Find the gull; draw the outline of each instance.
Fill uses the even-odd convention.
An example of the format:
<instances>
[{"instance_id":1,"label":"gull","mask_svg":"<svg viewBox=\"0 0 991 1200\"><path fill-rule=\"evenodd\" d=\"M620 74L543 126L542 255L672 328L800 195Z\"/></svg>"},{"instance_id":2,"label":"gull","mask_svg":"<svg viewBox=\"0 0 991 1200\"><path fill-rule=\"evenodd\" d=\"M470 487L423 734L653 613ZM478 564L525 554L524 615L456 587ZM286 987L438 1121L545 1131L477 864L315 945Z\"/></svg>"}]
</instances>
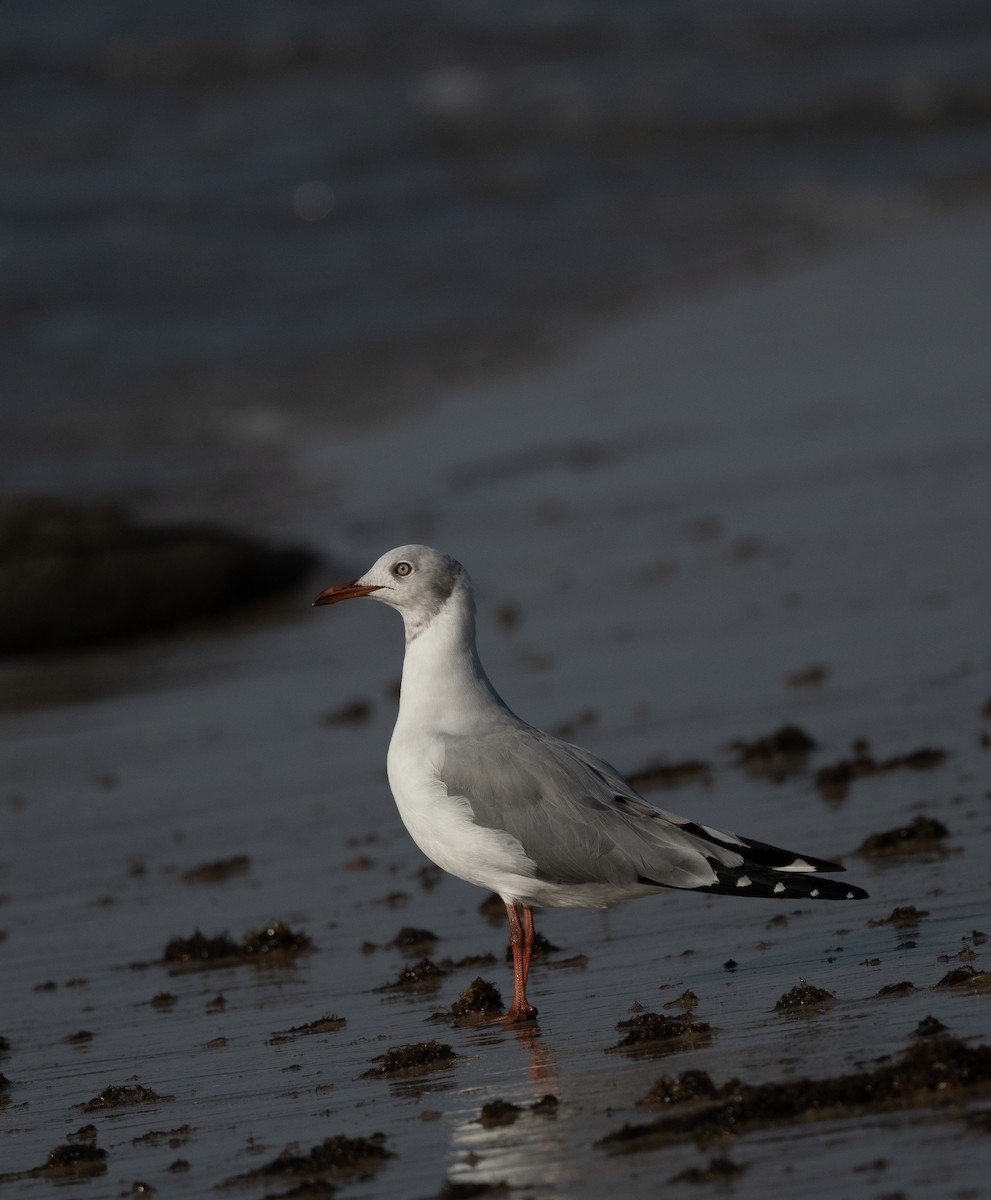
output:
<instances>
[{"instance_id":1,"label":"gull","mask_svg":"<svg viewBox=\"0 0 991 1200\"><path fill-rule=\"evenodd\" d=\"M535 938L534 907L606 907L624 900L676 890L785 899L863 899L864 889L819 877L818 872L843 872L842 866L704 825L649 805L614 767L577 745L567 743L521 720L500 698L483 669L476 648L474 593L469 575L457 560L424 545L407 545L386 552L362 577L324 589L312 603L324 606L366 596L395 608L404 619L406 642L398 716L388 751L388 778L400 816L419 850L446 872L498 894L506 907L514 967L514 999L507 1013L496 1019L508 1025L535 1020L538 1012L525 995Z\"/></svg>"}]
</instances>

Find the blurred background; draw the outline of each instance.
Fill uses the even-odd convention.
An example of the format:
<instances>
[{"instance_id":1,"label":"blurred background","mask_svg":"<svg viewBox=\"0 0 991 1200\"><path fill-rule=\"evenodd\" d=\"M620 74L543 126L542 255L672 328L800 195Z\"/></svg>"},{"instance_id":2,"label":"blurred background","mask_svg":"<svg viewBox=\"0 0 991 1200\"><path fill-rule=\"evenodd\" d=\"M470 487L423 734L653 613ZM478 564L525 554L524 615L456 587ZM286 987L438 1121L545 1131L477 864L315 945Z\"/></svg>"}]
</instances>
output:
<instances>
[{"instance_id":1,"label":"blurred background","mask_svg":"<svg viewBox=\"0 0 991 1200\"><path fill-rule=\"evenodd\" d=\"M196 507L188 488L222 491L227 471L247 470L260 486L276 477L284 444L308 427L370 420L425 401L457 379L491 375L577 338L589 320L616 305L808 253L850 233L885 229L916 205L949 205L985 192L991 175L991 19L983 0L864 5L856 0L642 0L509 3L288 0L179 0L139 7L125 0L6 0L2 15L0 274L3 391L0 397L0 465L4 492L110 493L168 508Z\"/></svg>"}]
</instances>

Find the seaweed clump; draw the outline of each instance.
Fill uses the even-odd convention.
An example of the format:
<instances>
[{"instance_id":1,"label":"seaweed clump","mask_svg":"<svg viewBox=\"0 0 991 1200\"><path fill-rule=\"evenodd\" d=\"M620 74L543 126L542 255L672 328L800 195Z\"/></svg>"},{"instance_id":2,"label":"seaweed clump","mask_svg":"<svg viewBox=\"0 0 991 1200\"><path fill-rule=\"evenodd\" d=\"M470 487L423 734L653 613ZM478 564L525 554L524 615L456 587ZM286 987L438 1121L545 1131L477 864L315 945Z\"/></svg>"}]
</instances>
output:
<instances>
[{"instance_id":1,"label":"seaweed clump","mask_svg":"<svg viewBox=\"0 0 991 1200\"><path fill-rule=\"evenodd\" d=\"M882 986L876 994L876 998L883 998L898 995L903 995L916 990L915 985L910 981L901 981L894 983Z\"/></svg>"},{"instance_id":2,"label":"seaweed clump","mask_svg":"<svg viewBox=\"0 0 991 1200\"><path fill-rule=\"evenodd\" d=\"M443 978L454 971L469 967L488 967L495 963L495 956L490 954L468 956L456 961L446 957L438 962L425 957L402 969L394 982L375 988L375 992L386 992L401 991L409 992L428 991L435 989Z\"/></svg>"},{"instance_id":3,"label":"seaweed clump","mask_svg":"<svg viewBox=\"0 0 991 1200\"><path fill-rule=\"evenodd\" d=\"M92 1177L105 1173L107 1168L107 1152L91 1142L78 1144L61 1144L51 1150L44 1165L20 1171L0 1174L0 1183L7 1183L36 1178L64 1181Z\"/></svg>"},{"instance_id":4,"label":"seaweed clump","mask_svg":"<svg viewBox=\"0 0 991 1200\"><path fill-rule=\"evenodd\" d=\"M946 1032L948 1027L931 1014L919 1021L916 1027L910 1034L911 1037L929 1037L938 1036Z\"/></svg>"},{"instance_id":5,"label":"seaweed clump","mask_svg":"<svg viewBox=\"0 0 991 1200\"><path fill-rule=\"evenodd\" d=\"M686 1014L698 1006L699 999L696 993L689 989L687 989L673 1000L665 1003L663 1007L669 1009L678 1008L683 1010Z\"/></svg>"},{"instance_id":6,"label":"seaweed clump","mask_svg":"<svg viewBox=\"0 0 991 1200\"><path fill-rule=\"evenodd\" d=\"M718 1156L713 1158L706 1168L693 1167L687 1169L672 1177L669 1182L673 1183L684 1182L696 1184L705 1184L725 1182L743 1173L747 1168L732 1162L728 1157Z\"/></svg>"},{"instance_id":7,"label":"seaweed clump","mask_svg":"<svg viewBox=\"0 0 991 1200\"><path fill-rule=\"evenodd\" d=\"M449 1065L458 1057L450 1045L433 1040L425 1042L390 1048L386 1053L372 1060L380 1065L364 1072L365 1077L375 1077L401 1074L416 1073Z\"/></svg>"},{"instance_id":8,"label":"seaweed clump","mask_svg":"<svg viewBox=\"0 0 991 1200\"><path fill-rule=\"evenodd\" d=\"M900 769L925 770L932 769L942 764L947 757L947 751L937 748L923 747L914 751L879 760L872 755L867 739L859 738L853 743L851 756L820 768L815 775L815 786L826 799L842 799L855 779L866 776L888 773Z\"/></svg>"},{"instance_id":9,"label":"seaweed clump","mask_svg":"<svg viewBox=\"0 0 991 1200\"><path fill-rule=\"evenodd\" d=\"M920 815L907 825L890 830L869 835L855 853L865 857L872 858L903 854L931 852L940 848L940 843L950 835L947 827L934 818Z\"/></svg>"},{"instance_id":10,"label":"seaweed clump","mask_svg":"<svg viewBox=\"0 0 991 1200\"><path fill-rule=\"evenodd\" d=\"M430 949L438 940L438 935L429 930L414 927L404 926L397 933L393 940L387 944L391 947L406 951L422 953L423 949Z\"/></svg>"},{"instance_id":11,"label":"seaweed clump","mask_svg":"<svg viewBox=\"0 0 991 1200\"><path fill-rule=\"evenodd\" d=\"M245 854L241 854L224 859L219 859L210 861L184 871L181 877L184 882L195 883L218 883L225 882L233 876L246 874L249 870L251 865L251 857Z\"/></svg>"},{"instance_id":12,"label":"seaweed clump","mask_svg":"<svg viewBox=\"0 0 991 1200\"><path fill-rule=\"evenodd\" d=\"M423 957L415 963L403 968L394 982L373 989L378 992L434 990L448 972L440 965L427 958Z\"/></svg>"},{"instance_id":13,"label":"seaweed clump","mask_svg":"<svg viewBox=\"0 0 991 1200\"><path fill-rule=\"evenodd\" d=\"M263 928L248 931L241 942L236 942L226 933L209 938L197 929L190 938L177 937L170 940L164 951L162 962L174 969L187 969L221 967L253 962L264 962L275 965L287 965L297 954L312 952L315 947L307 933L294 931L283 921L273 921Z\"/></svg>"},{"instance_id":14,"label":"seaweed clump","mask_svg":"<svg viewBox=\"0 0 991 1200\"><path fill-rule=\"evenodd\" d=\"M893 926L899 928L916 926L921 919L930 915L928 910L919 910L913 905L895 907L888 917L868 920L868 925L873 927L886 926Z\"/></svg>"},{"instance_id":15,"label":"seaweed clump","mask_svg":"<svg viewBox=\"0 0 991 1200\"><path fill-rule=\"evenodd\" d=\"M616 1029L625 1033L617 1045L616 1049L646 1049L680 1043L707 1044L711 1039L711 1027L707 1022L685 1020L683 1016L676 1017L645 1011L632 1018L617 1023Z\"/></svg>"},{"instance_id":16,"label":"seaweed clump","mask_svg":"<svg viewBox=\"0 0 991 1200\"><path fill-rule=\"evenodd\" d=\"M775 782L781 782L804 769L808 756L816 747L816 742L808 733L795 724L787 723L771 734L748 741L740 739L730 742L730 748L737 753L737 765L745 767L751 773L768 777Z\"/></svg>"},{"instance_id":17,"label":"seaweed clump","mask_svg":"<svg viewBox=\"0 0 991 1200\"><path fill-rule=\"evenodd\" d=\"M456 1017L484 1016L503 1011L503 1002L501 994L496 986L480 977L476 977L451 1006L451 1012Z\"/></svg>"},{"instance_id":18,"label":"seaweed clump","mask_svg":"<svg viewBox=\"0 0 991 1200\"><path fill-rule=\"evenodd\" d=\"M522 1107L518 1105L500 1098L486 1103L482 1107L477 1123L488 1129L509 1126L516 1122L523 1111Z\"/></svg>"},{"instance_id":19,"label":"seaweed clump","mask_svg":"<svg viewBox=\"0 0 991 1200\"><path fill-rule=\"evenodd\" d=\"M175 1099L173 1095L163 1096L140 1084L133 1085L110 1085L102 1090L99 1094L83 1104L76 1106L87 1112L97 1112L107 1109L150 1104L154 1105Z\"/></svg>"},{"instance_id":20,"label":"seaweed clump","mask_svg":"<svg viewBox=\"0 0 991 1200\"><path fill-rule=\"evenodd\" d=\"M439 1200L477 1200L482 1197L506 1196L510 1191L510 1185L504 1181L491 1182L477 1181L464 1182L446 1179L437 1195Z\"/></svg>"},{"instance_id":21,"label":"seaweed clump","mask_svg":"<svg viewBox=\"0 0 991 1200\"><path fill-rule=\"evenodd\" d=\"M369 1179L382 1164L395 1154L386 1147L386 1136L381 1133L375 1133L368 1137L350 1137L339 1135L326 1138L304 1155L287 1147L274 1159L246 1173L226 1180L224 1186L249 1183L272 1178L300 1180L300 1194L319 1182L334 1179Z\"/></svg>"},{"instance_id":22,"label":"seaweed clump","mask_svg":"<svg viewBox=\"0 0 991 1200\"><path fill-rule=\"evenodd\" d=\"M174 1129L168 1130L150 1130L131 1139L131 1144L135 1146L147 1145L154 1146L166 1145L170 1149L177 1149L184 1145L189 1140L193 1133L193 1129L187 1122Z\"/></svg>"},{"instance_id":23,"label":"seaweed clump","mask_svg":"<svg viewBox=\"0 0 991 1200\"><path fill-rule=\"evenodd\" d=\"M297 1037L322 1033L335 1032L346 1026L346 1019L335 1015L326 1015L326 1016L279 1033L274 1034L267 1044L272 1045L282 1044L293 1040Z\"/></svg>"},{"instance_id":24,"label":"seaweed clump","mask_svg":"<svg viewBox=\"0 0 991 1200\"><path fill-rule=\"evenodd\" d=\"M685 1071L674 1077L663 1076L656 1082L648 1095L641 1103L671 1105L692 1103L699 1101L716 1099L718 1094L716 1086L707 1072L699 1069Z\"/></svg>"},{"instance_id":25,"label":"seaweed clump","mask_svg":"<svg viewBox=\"0 0 991 1200\"><path fill-rule=\"evenodd\" d=\"M833 994L825 990L809 984L803 981L779 997L775 1005L775 1010L782 1011L800 1009L811 1010L809 1009L830 1003L836 999Z\"/></svg>"},{"instance_id":26,"label":"seaweed clump","mask_svg":"<svg viewBox=\"0 0 991 1200\"><path fill-rule=\"evenodd\" d=\"M964 965L950 971L937 982L936 986L943 988L963 989L976 992L986 992L991 991L991 972L976 969L969 965Z\"/></svg>"},{"instance_id":27,"label":"seaweed clump","mask_svg":"<svg viewBox=\"0 0 991 1200\"><path fill-rule=\"evenodd\" d=\"M676 1080L661 1079L641 1102L646 1105L691 1106L691 1112L666 1114L654 1122L624 1126L598 1143L609 1150L642 1149L690 1138L709 1143L750 1130L800 1120L837 1119L862 1113L921 1107L952 1098L960 1098L991 1085L991 1045L972 1046L953 1036L937 1036L915 1040L896 1061L884 1059L876 1068L822 1079L803 1078L751 1085L735 1077L718 1087L705 1072L686 1072Z\"/></svg>"}]
</instances>

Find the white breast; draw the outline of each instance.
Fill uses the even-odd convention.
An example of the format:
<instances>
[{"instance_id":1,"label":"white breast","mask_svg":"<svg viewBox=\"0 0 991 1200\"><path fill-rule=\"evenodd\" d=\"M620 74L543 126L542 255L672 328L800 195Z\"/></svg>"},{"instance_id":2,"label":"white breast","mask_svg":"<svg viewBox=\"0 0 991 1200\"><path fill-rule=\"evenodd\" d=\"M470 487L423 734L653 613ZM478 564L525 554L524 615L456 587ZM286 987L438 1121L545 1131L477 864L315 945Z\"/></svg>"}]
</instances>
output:
<instances>
[{"instance_id":1,"label":"white breast","mask_svg":"<svg viewBox=\"0 0 991 1200\"><path fill-rule=\"evenodd\" d=\"M438 777L440 744L422 737L407 738L397 725L390 745L388 759L389 782L401 817L410 835L423 853L444 870L475 885L509 896L528 891L536 868L516 838L505 832L475 825L467 800L462 797L450 796Z\"/></svg>"}]
</instances>

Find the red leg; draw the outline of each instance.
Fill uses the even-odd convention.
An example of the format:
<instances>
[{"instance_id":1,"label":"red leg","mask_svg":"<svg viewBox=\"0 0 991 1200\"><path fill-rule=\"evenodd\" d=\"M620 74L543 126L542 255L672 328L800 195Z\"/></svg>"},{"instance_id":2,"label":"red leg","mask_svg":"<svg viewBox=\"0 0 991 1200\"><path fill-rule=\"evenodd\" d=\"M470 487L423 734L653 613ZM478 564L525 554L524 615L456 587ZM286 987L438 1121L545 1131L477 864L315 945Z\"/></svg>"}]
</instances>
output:
<instances>
[{"instance_id":1,"label":"red leg","mask_svg":"<svg viewBox=\"0 0 991 1200\"><path fill-rule=\"evenodd\" d=\"M524 993L528 980L530 967L535 941L535 932L533 912L532 907L524 907L523 912L523 929L524 933L523 956L523 977Z\"/></svg>"},{"instance_id":2,"label":"red leg","mask_svg":"<svg viewBox=\"0 0 991 1200\"><path fill-rule=\"evenodd\" d=\"M536 1019L537 1009L529 1004L526 997L526 989L535 936L532 908L506 904L514 966L514 998L508 1013L498 1020L506 1024L522 1023Z\"/></svg>"}]
</instances>

